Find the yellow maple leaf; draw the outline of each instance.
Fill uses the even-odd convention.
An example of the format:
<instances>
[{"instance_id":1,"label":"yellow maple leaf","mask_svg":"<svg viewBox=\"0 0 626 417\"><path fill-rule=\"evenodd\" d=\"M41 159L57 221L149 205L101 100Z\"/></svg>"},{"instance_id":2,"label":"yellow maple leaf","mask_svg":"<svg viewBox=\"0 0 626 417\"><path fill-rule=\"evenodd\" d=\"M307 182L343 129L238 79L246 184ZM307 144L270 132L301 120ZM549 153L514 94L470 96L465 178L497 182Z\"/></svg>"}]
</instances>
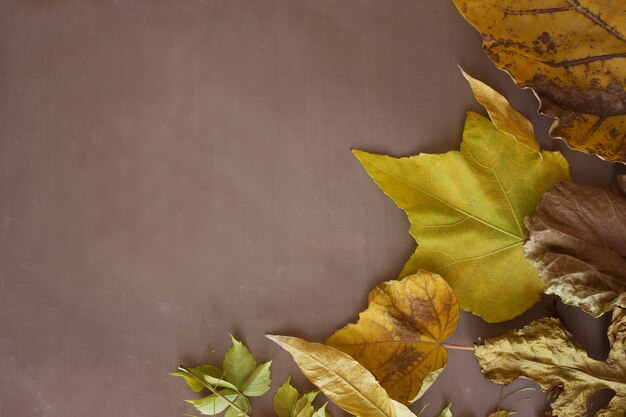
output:
<instances>
[{"instance_id":1,"label":"yellow maple leaf","mask_svg":"<svg viewBox=\"0 0 626 417\"><path fill-rule=\"evenodd\" d=\"M478 315L490 323L512 319L525 311L538 301L543 285L535 268L524 259L523 246L528 234L522 223L525 217L534 214L542 193L558 182L569 179L568 163L559 152L540 151L536 142L529 134L527 120L514 110L504 98L484 84L474 83L473 88L480 101L488 103L489 112L498 116L498 126L477 113L468 112L460 151L453 151L443 154L422 154L404 159L372 154L357 150L353 151L371 177L407 214L411 224L410 232L418 243L418 247L403 269L401 278L415 273L421 268L441 275L453 288L462 308Z\"/></svg>"}]
</instances>

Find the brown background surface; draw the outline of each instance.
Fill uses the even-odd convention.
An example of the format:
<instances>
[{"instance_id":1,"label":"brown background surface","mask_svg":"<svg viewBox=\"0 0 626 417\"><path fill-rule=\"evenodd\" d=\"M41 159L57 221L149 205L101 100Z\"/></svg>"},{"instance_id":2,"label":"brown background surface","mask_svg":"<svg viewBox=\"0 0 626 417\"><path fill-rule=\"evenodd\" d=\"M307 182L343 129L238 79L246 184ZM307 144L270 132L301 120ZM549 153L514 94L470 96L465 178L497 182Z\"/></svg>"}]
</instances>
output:
<instances>
[{"instance_id":1,"label":"brown background surface","mask_svg":"<svg viewBox=\"0 0 626 417\"><path fill-rule=\"evenodd\" d=\"M379 1L207 0L28 1L4 0L0 9L0 416L177 416L190 409L181 399L193 397L182 381L166 375L180 363L201 362L210 343L218 361L228 344L228 331L244 338L259 359L274 359L274 390L291 371L300 389L308 386L287 355L262 337L265 332L292 334L320 341L365 308L367 292L378 282L394 278L414 248L405 215L372 182L349 151L352 146L397 156L458 149L465 110L480 110L456 65L495 86L532 119L544 146L565 150L576 181L593 184L608 183L616 167L544 139L549 121L535 114L537 104L531 93L517 89L507 75L496 70L481 50L481 38L459 15L450 0ZM457 417L484 416L496 406L499 388L483 379L470 352L451 352L449 366L415 409L428 402L427 417L452 400ZM471 343L478 337L494 336L543 314L542 304L514 322L491 326L464 312L451 342ZM571 309L564 316L583 346L600 358L606 352L605 319L595 321ZM545 407L542 394L518 406L520 416L535 416ZM255 416L271 416L271 394L254 402Z\"/></svg>"}]
</instances>

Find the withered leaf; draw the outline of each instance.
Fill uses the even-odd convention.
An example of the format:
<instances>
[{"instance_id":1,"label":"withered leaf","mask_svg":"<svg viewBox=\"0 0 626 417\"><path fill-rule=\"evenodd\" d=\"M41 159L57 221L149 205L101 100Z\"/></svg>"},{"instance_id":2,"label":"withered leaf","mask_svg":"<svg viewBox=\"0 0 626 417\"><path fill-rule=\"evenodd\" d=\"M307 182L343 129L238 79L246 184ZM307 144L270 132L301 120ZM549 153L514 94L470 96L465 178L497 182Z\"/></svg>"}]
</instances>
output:
<instances>
[{"instance_id":1,"label":"withered leaf","mask_svg":"<svg viewBox=\"0 0 626 417\"><path fill-rule=\"evenodd\" d=\"M579 307L591 315L597 317L617 306L626 307L626 199L623 195L602 188L578 185L572 182L562 182L544 193L536 215L525 220L526 226L530 232L530 239L525 246L526 257L538 268L545 285L545 293L559 295L564 303ZM623 177L615 183L623 185Z\"/></svg>"},{"instance_id":2,"label":"withered leaf","mask_svg":"<svg viewBox=\"0 0 626 417\"><path fill-rule=\"evenodd\" d=\"M358 322L347 326L337 331L328 339L327 344L347 353L372 372L391 398L405 404L415 401L436 378L425 379L430 375L436 376L447 363L447 352L441 343L452 334L458 321L459 309L458 303L452 290L443 278L436 274L421 270L417 274L409 276L400 281L396 280L382 283L370 292L368 309L360 313Z\"/></svg>"},{"instance_id":3,"label":"withered leaf","mask_svg":"<svg viewBox=\"0 0 626 417\"><path fill-rule=\"evenodd\" d=\"M607 160L626 162L626 14L623 1L602 0L454 0L459 12L483 35L483 48L498 68L507 71L521 87L533 89L540 100L542 113L556 119L550 131L552 137L564 139L571 148L598 155Z\"/></svg>"},{"instance_id":4,"label":"withered leaf","mask_svg":"<svg viewBox=\"0 0 626 417\"><path fill-rule=\"evenodd\" d=\"M626 310L618 308L613 311L613 321L608 330L608 336L611 349L607 360L603 362L589 358L584 350L575 343L567 330L563 328L559 320L552 318L540 319L523 328L486 341L484 345L476 347L475 353L484 376L499 384L508 384L517 378L522 377L534 380L545 390L561 386L563 391L552 405L553 412L560 417L576 417L585 412L588 400L595 391L607 388L614 391L615 395L606 408L599 411L595 417L623 417L626 407Z\"/></svg>"}]
</instances>

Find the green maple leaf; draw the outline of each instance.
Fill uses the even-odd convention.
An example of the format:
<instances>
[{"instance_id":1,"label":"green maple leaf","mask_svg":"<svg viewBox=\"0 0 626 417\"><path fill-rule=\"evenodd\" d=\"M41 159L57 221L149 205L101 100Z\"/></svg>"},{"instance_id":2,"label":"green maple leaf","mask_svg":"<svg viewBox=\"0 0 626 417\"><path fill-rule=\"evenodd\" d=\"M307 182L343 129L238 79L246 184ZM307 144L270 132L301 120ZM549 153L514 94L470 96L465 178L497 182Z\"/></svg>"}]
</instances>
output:
<instances>
[{"instance_id":1,"label":"green maple leaf","mask_svg":"<svg viewBox=\"0 0 626 417\"><path fill-rule=\"evenodd\" d=\"M525 217L533 214L543 192L556 183L569 179L568 163L559 152L540 151L533 134L530 122L512 108L503 97L486 85L467 76L476 97L488 110L494 122L478 114L469 112L466 119L460 151L453 151L442 154L425 154L404 158L400 158L371 154L357 150L353 151L371 177L396 204L406 212L411 223L410 232L418 243L416 251L406 264L400 276L405 277L423 269L434 272L445 278L455 291L462 308L480 316L488 322L502 322L518 316L538 301L543 285L535 268L526 261L523 254L523 246L528 234L523 222Z\"/></svg>"}]
</instances>

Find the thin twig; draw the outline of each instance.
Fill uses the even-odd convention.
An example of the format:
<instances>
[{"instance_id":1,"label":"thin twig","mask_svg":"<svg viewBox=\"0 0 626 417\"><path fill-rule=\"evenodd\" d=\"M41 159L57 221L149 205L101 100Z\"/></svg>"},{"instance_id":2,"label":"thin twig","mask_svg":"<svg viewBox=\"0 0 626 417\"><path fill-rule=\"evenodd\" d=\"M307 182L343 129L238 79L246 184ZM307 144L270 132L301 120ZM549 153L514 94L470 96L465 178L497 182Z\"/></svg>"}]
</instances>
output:
<instances>
[{"instance_id":1,"label":"thin twig","mask_svg":"<svg viewBox=\"0 0 626 417\"><path fill-rule=\"evenodd\" d=\"M449 349L460 350L474 351L475 349L473 345L454 344L446 343L442 343L442 346Z\"/></svg>"}]
</instances>

